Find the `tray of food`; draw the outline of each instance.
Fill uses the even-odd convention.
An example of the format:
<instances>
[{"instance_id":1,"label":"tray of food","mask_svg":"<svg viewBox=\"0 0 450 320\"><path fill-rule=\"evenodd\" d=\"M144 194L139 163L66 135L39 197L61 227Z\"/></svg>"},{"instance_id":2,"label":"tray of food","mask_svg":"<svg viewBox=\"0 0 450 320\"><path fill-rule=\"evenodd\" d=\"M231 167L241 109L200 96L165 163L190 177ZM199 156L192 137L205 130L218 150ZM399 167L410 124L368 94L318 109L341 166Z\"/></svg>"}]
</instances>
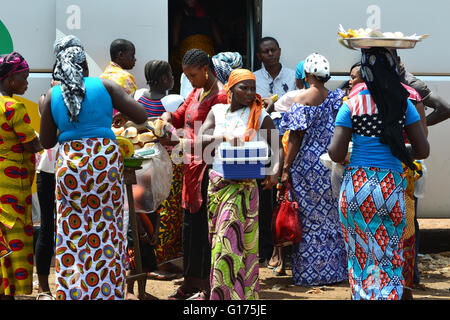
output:
<instances>
[{"instance_id":1,"label":"tray of food","mask_svg":"<svg viewBox=\"0 0 450 320\"><path fill-rule=\"evenodd\" d=\"M357 49L375 47L383 47L397 49L410 49L415 47L418 42L430 36L427 34L419 36L415 34L414 35L406 36L401 32L385 32L383 33L377 30L373 30L369 28L363 29L349 29L346 31L340 24L338 32L339 37L338 42L347 48L356 50Z\"/></svg>"}]
</instances>

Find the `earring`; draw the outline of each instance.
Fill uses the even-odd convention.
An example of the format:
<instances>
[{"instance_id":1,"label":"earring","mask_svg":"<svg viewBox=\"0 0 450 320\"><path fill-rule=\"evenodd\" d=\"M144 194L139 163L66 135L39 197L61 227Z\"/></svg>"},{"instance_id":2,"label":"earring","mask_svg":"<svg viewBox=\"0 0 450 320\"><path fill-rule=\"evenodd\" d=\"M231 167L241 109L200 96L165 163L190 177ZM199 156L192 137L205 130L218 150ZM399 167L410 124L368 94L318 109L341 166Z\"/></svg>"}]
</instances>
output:
<instances>
[{"instance_id":1,"label":"earring","mask_svg":"<svg viewBox=\"0 0 450 320\"><path fill-rule=\"evenodd\" d=\"M205 74L206 80L208 80L209 76L207 71Z\"/></svg>"}]
</instances>

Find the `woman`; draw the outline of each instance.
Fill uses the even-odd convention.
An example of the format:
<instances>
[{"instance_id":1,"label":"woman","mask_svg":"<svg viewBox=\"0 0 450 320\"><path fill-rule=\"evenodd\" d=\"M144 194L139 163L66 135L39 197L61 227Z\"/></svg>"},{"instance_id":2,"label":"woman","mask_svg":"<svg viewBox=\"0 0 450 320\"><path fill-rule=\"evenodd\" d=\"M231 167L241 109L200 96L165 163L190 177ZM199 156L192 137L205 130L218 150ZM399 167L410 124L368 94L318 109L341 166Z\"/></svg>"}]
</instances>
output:
<instances>
[{"instance_id":1,"label":"woman","mask_svg":"<svg viewBox=\"0 0 450 320\"><path fill-rule=\"evenodd\" d=\"M258 187L255 179L247 180L234 180L224 179L221 166L215 161L209 175L210 181L208 191L208 206L209 236L212 249L212 268L210 277L211 289L210 300L233 300L258 299L259 295L258 268L258 209L259 205L258 196ZM255 141L264 139L259 134L259 129L276 130L272 120L267 112L263 110L261 97L256 94L256 80L254 75L251 71L244 69L236 69L231 74L226 89L228 96L228 104L217 104L211 110L200 131L203 144L219 143L225 141L232 142ZM265 189L273 188L278 183L279 171L279 160L274 167L274 174L268 176L263 183ZM253 139L249 130L254 130ZM271 142L269 133L268 138L269 147ZM276 138L280 139L277 133Z\"/></svg>"},{"instance_id":2,"label":"woman","mask_svg":"<svg viewBox=\"0 0 450 320\"><path fill-rule=\"evenodd\" d=\"M183 214L181 204L183 164L178 164L172 163L173 174L170 194L157 210L156 214L159 226L156 231L156 260L158 264L176 258L182 254L181 231ZM166 112L165 106L162 100L166 95L168 91L172 89L174 81L170 64L168 62L159 60L152 60L147 63L144 70L146 79L150 89L143 92L143 94L137 101L141 103L146 109L149 117L159 117ZM150 275L157 279L171 279L174 275L160 271L154 271ZM171 153L171 148L167 147L169 154Z\"/></svg>"},{"instance_id":3,"label":"woman","mask_svg":"<svg viewBox=\"0 0 450 320\"><path fill-rule=\"evenodd\" d=\"M33 258L33 236L31 188L35 172L35 153L41 151L42 147L34 129L30 126L30 120L25 105L15 100L12 95L22 95L26 92L28 84L27 79L29 75L29 67L25 59L17 51L7 55L0 56L0 189L0 247L3 247L3 256L0 256L0 300L14 300L14 295L26 295L32 293Z\"/></svg>"},{"instance_id":4,"label":"woman","mask_svg":"<svg viewBox=\"0 0 450 320\"><path fill-rule=\"evenodd\" d=\"M58 141L60 146L55 170L56 176L57 221L56 250L56 300L101 299L125 299L126 254L125 241L126 232L123 228L123 189L122 178L123 162L115 136L111 129L113 111L113 107L138 124L144 123L147 118L145 109L111 80L90 77L82 43L76 37L69 35L56 41L54 47L56 58L55 79L61 83L48 91L43 104L41 119L41 137L44 148L52 148Z\"/></svg>"},{"instance_id":5,"label":"woman","mask_svg":"<svg viewBox=\"0 0 450 320\"><path fill-rule=\"evenodd\" d=\"M50 267L54 253L55 240L55 170L56 158L59 147L57 143L53 148L44 150L41 155L36 168L36 180L38 199L40 210L40 226L35 247L35 258L36 270L39 284L38 287L38 294L35 300L56 300L51 292L49 284ZM42 114L42 104L45 98L45 93L38 100L39 113ZM52 87L58 84L53 78L50 85Z\"/></svg>"},{"instance_id":6,"label":"woman","mask_svg":"<svg viewBox=\"0 0 450 320\"><path fill-rule=\"evenodd\" d=\"M332 161L343 162L346 155L349 141L353 140L353 148L349 164L346 168L340 194L340 215L348 253L348 270L352 299L401 299L405 282L402 274L403 264L403 245L402 236L405 231L405 196L402 163L415 170L412 159L426 158L429 153L429 146L420 121L420 117L414 106L408 99L409 93L401 84L392 54L385 48L362 49L361 71L367 88L345 102L337 116L334 136L328 151ZM412 146L407 148L402 137L404 129Z\"/></svg>"},{"instance_id":7,"label":"woman","mask_svg":"<svg viewBox=\"0 0 450 320\"><path fill-rule=\"evenodd\" d=\"M415 255L415 238L414 217L415 213L414 194L414 182L421 176L421 170L418 168L413 170L403 163L403 174L407 182L407 186L405 192L406 220L406 231L402 234L403 244L403 252L404 264L402 273L405 280L405 284L403 292L403 299L412 299L412 291L414 271ZM400 84L407 90L409 95L408 98L414 105L420 117L420 121L426 137L428 134L425 112L421 97L416 90L402 83ZM352 88L348 97L351 99L359 95L358 99L359 99L361 91L368 90L368 87L362 78L361 69L361 64L360 62L354 65L357 66L352 71L354 81L350 88ZM406 133L404 132L405 143L409 143ZM416 166L421 166L420 163L415 162Z\"/></svg>"},{"instance_id":8,"label":"woman","mask_svg":"<svg viewBox=\"0 0 450 320\"><path fill-rule=\"evenodd\" d=\"M283 171L281 182L285 184L290 179L294 190L294 198L299 204L299 219L302 225L302 242L292 248L292 266L293 280L295 285L307 286L329 284L343 281L347 277L345 244L340 226L336 199L332 195L330 172L320 161L320 156L325 153L333 135L335 117L342 102L344 94L342 90L329 91L325 86L326 81L330 78L330 67L326 58L318 54L312 54L305 59L304 70L309 88L298 95L290 110L285 113L281 123L282 128L290 130L287 155L284 162Z\"/></svg>"},{"instance_id":9,"label":"woman","mask_svg":"<svg viewBox=\"0 0 450 320\"><path fill-rule=\"evenodd\" d=\"M179 139L171 134L165 139L160 139L161 144L174 145L179 144L183 151L183 160L184 166L183 179L182 206L184 210L182 234L183 250L183 272L184 280L182 284L169 298L174 299L186 299L199 291L209 291L209 280L211 251L208 239L208 228L206 207L207 187L208 182L206 169L207 165L199 156L194 153L194 145L197 138L198 130L206 118L212 106L219 103L226 103L227 97L222 84L214 74L211 60L203 50L193 49L184 54L182 68L194 88L183 104L173 113L164 113L161 118L170 123L177 129L183 128L183 139Z\"/></svg>"}]
</instances>

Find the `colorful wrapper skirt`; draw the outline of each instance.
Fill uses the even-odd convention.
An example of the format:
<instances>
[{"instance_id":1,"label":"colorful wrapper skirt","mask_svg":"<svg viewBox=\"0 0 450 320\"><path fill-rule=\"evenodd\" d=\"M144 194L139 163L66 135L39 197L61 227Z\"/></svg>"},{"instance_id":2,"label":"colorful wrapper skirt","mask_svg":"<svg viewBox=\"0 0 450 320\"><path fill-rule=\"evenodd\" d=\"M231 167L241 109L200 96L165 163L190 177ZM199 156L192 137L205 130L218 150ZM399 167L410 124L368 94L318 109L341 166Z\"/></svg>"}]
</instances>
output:
<instances>
[{"instance_id":1,"label":"colorful wrapper skirt","mask_svg":"<svg viewBox=\"0 0 450 320\"><path fill-rule=\"evenodd\" d=\"M123 224L123 161L116 141L109 139L97 138L87 138L64 143L60 145L56 166L57 229L56 242L56 261L55 268L56 298L60 300L101 299L105 300L124 299L125 293L126 271L126 251L125 232Z\"/></svg>"},{"instance_id":2,"label":"colorful wrapper skirt","mask_svg":"<svg viewBox=\"0 0 450 320\"><path fill-rule=\"evenodd\" d=\"M404 262L403 253L403 236L406 226L405 187L405 180L402 174L395 171L370 167L348 167L345 172L340 194L340 214L348 256L348 268L352 299L356 300L383 299L401 299L405 282L402 272Z\"/></svg>"},{"instance_id":3,"label":"colorful wrapper skirt","mask_svg":"<svg viewBox=\"0 0 450 320\"><path fill-rule=\"evenodd\" d=\"M159 241L155 251L158 264L181 256L183 251L182 244L182 238L183 210L181 204L182 196L183 174L183 164L178 164L172 163L173 174L170 192L168 198L164 200L157 212L160 216Z\"/></svg>"},{"instance_id":4,"label":"colorful wrapper skirt","mask_svg":"<svg viewBox=\"0 0 450 320\"><path fill-rule=\"evenodd\" d=\"M18 218L12 229L6 228L0 224L0 234L3 234L4 245L8 247L4 252L9 252L0 259L0 294L12 296L17 295L28 295L32 293L33 267L33 225L25 225Z\"/></svg>"},{"instance_id":5,"label":"colorful wrapper skirt","mask_svg":"<svg viewBox=\"0 0 450 320\"><path fill-rule=\"evenodd\" d=\"M211 289L210 300L251 300L259 298L258 231L258 188L255 180L243 181L227 180L211 169L209 176L210 180L208 191L208 217L211 248L212 246L210 279Z\"/></svg>"}]
</instances>

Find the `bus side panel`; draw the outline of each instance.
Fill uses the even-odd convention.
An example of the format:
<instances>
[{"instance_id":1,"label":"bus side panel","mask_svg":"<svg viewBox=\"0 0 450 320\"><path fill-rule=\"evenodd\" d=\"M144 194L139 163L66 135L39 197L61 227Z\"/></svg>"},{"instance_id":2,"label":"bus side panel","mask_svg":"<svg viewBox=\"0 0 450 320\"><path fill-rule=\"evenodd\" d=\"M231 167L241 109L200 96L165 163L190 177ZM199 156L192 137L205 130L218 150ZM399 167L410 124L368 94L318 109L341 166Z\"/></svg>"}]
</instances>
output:
<instances>
[{"instance_id":1,"label":"bus side panel","mask_svg":"<svg viewBox=\"0 0 450 320\"><path fill-rule=\"evenodd\" d=\"M450 9L450 1L435 1L427 2L416 0L343 0L339 1L333 0L305 1L293 0L263 0L262 7L262 36L273 36L278 40L282 49L281 59L289 68L295 68L297 63L313 52L319 52L329 59L332 73L348 73L350 67L360 56L360 52L346 49L337 42L339 24L343 25L346 30L350 28L356 29L369 27L373 29L380 28L382 32L392 32L401 31L406 35L419 34L430 34L429 38L420 43L412 50L400 50L399 53L407 64L410 72L422 74L450 74L450 45L447 40L450 27L450 21L447 16Z\"/></svg>"},{"instance_id":2,"label":"bus side panel","mask_svg":"<svg viewBox=\"0 0 450 320\"><path fill-rule=\"evenodd\" d=\"M127 1L95 0L78 0L74 6L74 0L57 0L56 5L56 22L57 36L72 34L76 36L82 41L89 56L88 60L91 76L99 76L110 62L109 48L112 41L118 38L127 39L134 43L136 48L136 66L130 71L134 76L139 88L147 87L144 74L144 67L147 62L154 59L168 60L168 1L133 0L131 3Z\"/></svg>"},{"instance_id":3,"label":"bus side panel","mask_svg":"<svg viewBox=\"0 0 450 320\"><path fill-rule=\"evenodd\" d=\"M55 4L56 0L22 0L20 1L1 1L0 14L0 20L4 24L12 39L13 45L13 49L22 54L29 64L32 70L51 70L54 61L53 48L55 24ZM20 11L16 10L19 5Z\"/></svg>"}]
</instances>

